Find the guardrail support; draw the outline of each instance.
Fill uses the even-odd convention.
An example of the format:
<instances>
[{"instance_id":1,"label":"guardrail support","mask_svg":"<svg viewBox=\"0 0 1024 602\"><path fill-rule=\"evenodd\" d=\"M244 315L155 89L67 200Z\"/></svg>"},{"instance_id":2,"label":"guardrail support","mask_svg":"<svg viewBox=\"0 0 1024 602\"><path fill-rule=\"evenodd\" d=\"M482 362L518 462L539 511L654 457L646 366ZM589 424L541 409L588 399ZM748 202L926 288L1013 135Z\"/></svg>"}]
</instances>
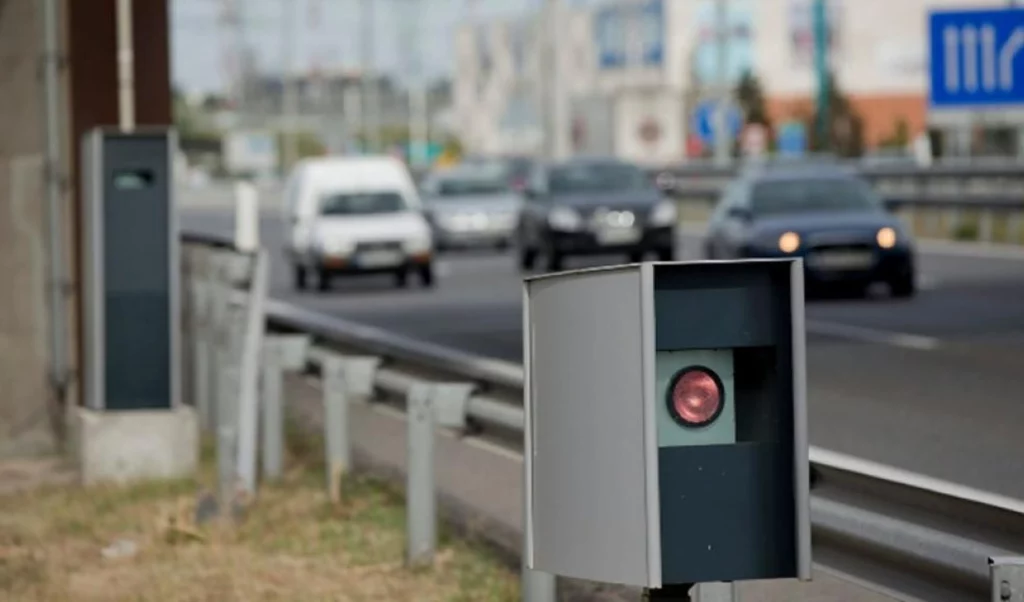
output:
<instances>
[{"instance_id":1,"label":"guardrail support","mask_svg":"<svg viewBox=\"0 0 1024 602\"><path fill-rule=\"evenodd\" d=\"M991 601L996 602L1024 602L1024 557L993 557L989 559L991 583Z\"/></svg>"},{"instance_id":2,"label":"guardrail support","mask_svg":"<svg viewBox=\"0 0 1024 602\"><path fill-rule=\"evenodd\" d=\"M432 563L437 541L436 524L436 489L434 475L434 461L435 425L460 429L465 427L465 409L474 385L461 383L415 383L409 391L407 397L407 481L406 492L407 514L407 566L419 566Z\"/></svg>"},{"instance_id":3,"label":"guardrail support","mask_svg":"<svg viewBox=\"0 0 1024 602\"><path fill-rule=\"evenodd\" d=\"M238 453L238 475L241 485L247 494L255 494L257 482L257 457L259 410L258 390L260 359L266 323L264 309L265 299L268 291L269 271L269 259L265 251L256 251L251 262L251 277L244 303L242 341L240 345L239 396L237 403Z\"/></svg>"},{"instance_id":4,"label":"guardrail support","mask_svg":"<svg viewBox=\"0 0 1024 602\"><path fill-rule=\"evenodd\" d=\"M430 384L415 384L407 395L407 485L406 490L407 516L407 566L416 566L432 563L436 544L436 507L434 475L434 419Z\"/></svg>"},{"instance_id":5,"label":"guardrail support","mask_svg":"<svg viewBox=\"0 0 1024 602\"><path fill-rule=\"evenodd\" d=\"M334 355L327 355L321 364L322 376L322 390L325 416L324 427L328 493L332 502L337 503L341 502L342 482L345 472L349 469L351 460L351 447L349 427L349 398L344 371L344 359Z\"/></svg>"},{"instance_id":6,"label":"guardrail support","mask_svg":"<svg viewBox=\"0 0 1024 602\"><path fill-rule=\"evenodd\" d=\"M236 502L237 483L235 470L236 434L235 426L229 424L223 424L218 427L217 436L218 498L217 502L219 513L222 519L227 521L233 518Z\"/></svg>"},{"instance_id":7,"label":"guardrail support","mask_svg":"<svg viewBox=\"0 0 1024 602\"><path fill-rule=\"evenodd\" d=\"M211 366L215 339L211 334L213 325L211 318L212 302L210 290L209 255L207 249L193 249L191 255L191 288L192 293L191 316L191 330L190 334L192 369L191 378L193 402L197 413L201 431L209 431L212 427Z\"/></svg>"},{"instance_id":8,"label":"guardrail support","mask_svg":"<svg viewBox=\"0 0 1024 602\"><path fill-rule=\"evenodd\" d=\"M343 356L342 361L342 370L350 400L354 403L369 403L372 399L376 374L381 361L379 357L371 356Z\"/></svg>"},{"instance_id":9,"label":"guardrail support","mask_svg":"<svg viewBox=\"0 0 1024 602\"><path fill-rule=\"evenodd\" d=\"M285 417L284 413L282 392L284 372L303 368L309 344L309 337L304 335L274 335L266 338L263 344L261 390L261 395L262 471L264 480L273 480L279 478L283 471Z\"/></svg>"},{"instance_id":10,"label":"guardrail support","mask_svg":"<svg viewBox=\"0 0 1024 602\"><path fill-rule=\"evenodd\" d=\"M715 583L702 583L698 584L693 588L692 597L693 602L735 602L736 598L735 583L728 583L717 582Z\"/></svg>"}]
</instances>

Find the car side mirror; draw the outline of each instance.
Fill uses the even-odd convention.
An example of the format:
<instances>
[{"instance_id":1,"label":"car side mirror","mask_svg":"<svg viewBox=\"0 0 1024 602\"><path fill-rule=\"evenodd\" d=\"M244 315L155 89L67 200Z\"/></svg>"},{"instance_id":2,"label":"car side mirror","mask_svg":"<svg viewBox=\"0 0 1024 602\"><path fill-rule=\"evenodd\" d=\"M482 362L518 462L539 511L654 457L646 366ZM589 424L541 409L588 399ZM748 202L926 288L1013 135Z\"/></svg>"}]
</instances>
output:
<instances>
[{"instance_id":1,"label":"car side mirror","mask_svg":"<svg viewBox=\"0 0 1024 602\"><path fill-rule=\"evenodd\" d=\"M898 211L902 207L903 203L902 199L886 197L883 201L883 206L887 212L894 213Z\"/></svg>"},{"instance_id":2,"label":"car side mirror","mask_svg":"<svg viewBox=\"0 0 1024 602\"><path fill-rule=\"evenodd\" d=\"M736 219L743 222L750 222L753 216L749 209L742 207L733 207L729 209L728 214L731 218Z\"/></svg>"}]
</instances>

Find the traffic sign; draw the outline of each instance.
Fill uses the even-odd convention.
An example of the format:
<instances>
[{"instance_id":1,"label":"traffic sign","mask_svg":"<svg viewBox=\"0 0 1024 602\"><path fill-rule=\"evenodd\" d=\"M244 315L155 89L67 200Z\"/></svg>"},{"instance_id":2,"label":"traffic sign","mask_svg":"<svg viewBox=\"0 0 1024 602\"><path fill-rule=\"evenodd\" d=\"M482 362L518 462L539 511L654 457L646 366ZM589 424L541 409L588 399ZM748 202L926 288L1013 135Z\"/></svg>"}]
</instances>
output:
<instances>
[{"instance_id":1,"label":"traffic sign","mask_svg":"<svg viewBox=\"0 0 1024 602\"><path fill-rule=\"evenodd\" d=\"M934 11L929 14L930 77L930 104L932 108L968 108L1024 106L1024 7L983 10Z\"/></svg>"},{"instance_id":2,"label":"traffic sign","mask_svg":"<svg viewBox=\"0 0 1024 602\"><path fill-rule=\"evenodd\" d=\"M786 156L801 156L806 152L807 144L807 137L806 128L803 123L796 121L791 121L783 124L779 127L777 146L779 154Z\"/></svg>"},{"instance_id":3,"label":"traffic sign","mask_svg":"<svg viewBox=\"0 0 1024 602\"><path fill-rule=\"evenodd\" d=\"M715 113L719 101L711 100L702 102L696 106L693 117L692 129L705 145L713 145L715 134ZM726 119L730 140L735 139L742 127L743 118L739 109L734 105L730 104L727 108Z\"/></svg>"}]
</instances>

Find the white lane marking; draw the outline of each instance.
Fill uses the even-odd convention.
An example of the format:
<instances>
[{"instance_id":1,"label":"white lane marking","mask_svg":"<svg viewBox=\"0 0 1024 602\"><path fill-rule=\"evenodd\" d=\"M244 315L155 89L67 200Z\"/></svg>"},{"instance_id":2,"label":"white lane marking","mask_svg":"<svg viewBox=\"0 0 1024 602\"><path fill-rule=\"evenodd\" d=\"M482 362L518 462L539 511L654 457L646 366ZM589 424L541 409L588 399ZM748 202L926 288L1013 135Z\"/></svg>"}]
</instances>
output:
<instances>
[{"instance_id":1,"label":"white lane marking","mask_svg":"<svg viewBox=\"0 0 1024 602\"><path fill-rule=\"evenodd\" d=\"M941 347L941 341L937 338L906 333L887 331L870 328L816 320L806 320L807 332L822 335L839 337L871 343L910 349L929 351Z\"/></svg>"}]
</instances>

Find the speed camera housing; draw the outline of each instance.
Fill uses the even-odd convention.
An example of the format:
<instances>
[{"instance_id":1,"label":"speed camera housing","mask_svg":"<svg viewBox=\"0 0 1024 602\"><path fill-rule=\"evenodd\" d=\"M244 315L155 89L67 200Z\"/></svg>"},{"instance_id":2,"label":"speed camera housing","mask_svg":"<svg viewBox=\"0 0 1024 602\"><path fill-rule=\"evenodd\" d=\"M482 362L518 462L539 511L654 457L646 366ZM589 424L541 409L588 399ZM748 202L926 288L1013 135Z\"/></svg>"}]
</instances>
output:
<instances>
[{"instance_id":1,"label":"speed camera housing","mask_svg":"<svg viewBox=\"0 0 1024 602\"><path fill-rule=\"evenodd\" d=\"M652 588L675 584L784 578L809 579L811 570L806 406L803 273L800 259L646 263L557 273L527 279L524 285L526 560L530 568L564 576Z\"/></svg>"}]
</instances>

